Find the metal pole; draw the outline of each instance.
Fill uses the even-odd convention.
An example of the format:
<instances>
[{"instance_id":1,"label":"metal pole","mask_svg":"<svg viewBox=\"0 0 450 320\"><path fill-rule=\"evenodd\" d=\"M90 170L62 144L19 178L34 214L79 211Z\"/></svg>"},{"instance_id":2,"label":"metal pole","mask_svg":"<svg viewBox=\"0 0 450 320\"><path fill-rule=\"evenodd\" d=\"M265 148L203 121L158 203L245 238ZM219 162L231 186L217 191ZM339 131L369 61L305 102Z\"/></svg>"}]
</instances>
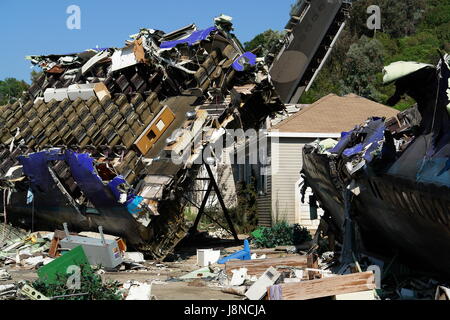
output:
<instances>
[{"instance_id":1,"label":"metal pole","mask_svg":"<svg viewBox=\"0 0 450 320\"><path fill-rule=\"evenodd\" d=\"M236 242L240 242L236 231L230 217L227 209L224 202L219 188L216 182L213 174L211 169L209 165L205 163L205 166L209 176L210 176L211 181L210 185L212 185L215 191L224 214L234 238Z\"/></svg>"},{"instance_id":2,"label":"metal pole","mask_svg":"<svg viewBox=\"0 0 450 320\"><path fill-rule=\"evenodd\" d=\"M206 208L207 201L212 190L212 183L210 182L208 186L208 188L206 192L198 213L196 219L194 223L193 230L197 230L198 225L202 216L204 212L205 206Z\"/></svg>"},{"instance_id":3,"label":"metal pole","mask_svg":"<svg viewBox=\"0 0 450 320\"><path fill-rule=\"evenodd\" d=\"M338 31L328 50L325 56L321 62L321 63L311 79L307 86L305 90L305 92L308 92L315 80L321 70L326 62L335 44L343 30L346 24L347 23L343 22Z\"/></svg>"}]
</instances>

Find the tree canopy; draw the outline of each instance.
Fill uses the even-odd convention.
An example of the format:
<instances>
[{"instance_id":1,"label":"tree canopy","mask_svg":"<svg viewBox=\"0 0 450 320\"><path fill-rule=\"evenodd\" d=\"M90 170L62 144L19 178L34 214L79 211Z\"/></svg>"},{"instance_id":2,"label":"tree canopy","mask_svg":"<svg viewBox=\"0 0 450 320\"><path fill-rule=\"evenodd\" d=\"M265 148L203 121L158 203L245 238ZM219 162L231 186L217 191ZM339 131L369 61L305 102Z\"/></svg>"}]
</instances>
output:
<instances>
[{"instance_id":1,"label":"tree canopy","mask_svg":"<svg viewBox=\"0 0 450 320\"><path fill-rule=\"evenodd\" d=\"M244 43L245 50L249 51L253 51L259 47L261 49L256 53L261 57L265 56L268 54L272 47L276 45L282 38L284 34L283 32L272 30L270 29L258 35L255 38L248 42Z\"/></svg>"},{"instance_id":2,"label":"tree canopy","mask_svg":"<svg viewBox=\"0 0 450 320\"><path fill-rule=\"evenodd\" d=\"M334 48L325 66L321 71L310 90L302 96L301 103L311 103L330 93L341 95L353 93L384 104L394 91L393 86L383 86L382 81L382 70L384 66L396 61L413 61L436 64L439 58L438 50L450 52L450 0L379 0L375 2L381 8L381 29L375 32L367 27L367 20L370 16L367 12L367 8L375 3L371 0L359 0L353 2L349 21ZM265 49L259 54L264 55L283 35L280 31L267 30L245 44L246 50L253 50L259 46ZM403 109L412 105L412 99L404 98L395 108Z\"/></svg>"},{"instance_id":3,"label":"tree canopy","mask_svg":"<svg viewBox=\"0 0 450 320\"><path fill-rule=\"evenodd\" d=\"M2 81L0 79L0 105L4 105L15 101L22 95L23 91L28 90L29 86L26 82L18 80L14 78L7 78Z\"/></svg>"},{"instance_id":4,"label":"tree canopy","mask_svg":"<svg viewBox=\"0 0 450 320\"><path fill-rule=\"evenodd\" d=\"M450 51L450 0L406 0L402 1L390 0L382 0L376 1L381 10L381 29L376 32L367 28L366 23L369 16L366 9L374 3L370 0L360 0L354 2L349 23L334 48L329 60L309 92L303 95L301 103L310 103L332 92L340 95L352 92L381 103L386 103L387 99L392 95L394 90L393 86L383 86L382 81L382 67L396 61L413 61L436 64L439 58L438 50ZM413 101L408 97L399 102L396 108L402 110L412 105Z\"/></svg>"}]
</instances>

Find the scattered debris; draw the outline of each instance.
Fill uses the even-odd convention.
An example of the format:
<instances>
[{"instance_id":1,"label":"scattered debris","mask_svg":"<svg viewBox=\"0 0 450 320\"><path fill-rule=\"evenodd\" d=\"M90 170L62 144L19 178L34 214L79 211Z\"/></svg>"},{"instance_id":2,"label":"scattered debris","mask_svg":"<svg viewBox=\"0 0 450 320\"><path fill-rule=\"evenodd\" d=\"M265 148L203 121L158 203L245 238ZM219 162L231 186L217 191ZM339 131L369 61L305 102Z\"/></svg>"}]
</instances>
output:
<instances>
[{"instance_id":1,"label":"scattered debris","mask_svg":"<svg viewBox=\"0 0 450 320\"><path fill-rule=\"evenodd\" d=\"M152 300L152 293L151 295L152 288L152 284L142 283L135 281L130 281L126 283L125 283L123 287L129 290L127 296L125 300Z\"/></svg>"},{"instance_id":2,"label":"scattered debris","mask_svg":"<svg viewBox=\"0 0 450 320\"><path fill-rule=\"evenodd\" d=\"M225 269L226 273L230 276L233 270L244 268L246 269L249 275L255 275L259 277L270 267L278 268L276 270L287 270L291 268L295 268L302 269L314 266L313 265L313 256L306 256L294 255L289 257L283 258L271 258L262 260L236 261L228 261L225 265Z\"/></svg>"},{"instance_id":3,"label":"scattered debris","mask_svg":"<svg viewBox=\"0 0 450 320\"><path fill-rule=\"evenodd\" d=\"M206 266L217 263L220 257L220 250L206 249L197 249L197 265L205 267Z\"/></svg>"},{"instance_id":4,"label":"scattered debris","mask_svg":"<svg viewBox=\"0 0 450 320\"><path fill-rule=\"evenodd\" d=\"M0 300L6 300L13 299L16 297L17 293L17 286L14 284L8 284L6 285L0 285Z\"/></svg>"},{"instance_id":5,"label":"scattered debris","mask_svg":"<svg viewBox=\"0 0 450 320\"><path fill-rule=\"evenodd\" d=\"M269 296L269 300L277 299L278 300L306 300L339 295L364 291L375 289L375 278L373 272L365 272L346 275L335 275L335 276L295 283L281 284L277 286L277 290L279 290L279 296Z\"/></svg>"},{"instance_id":6,"label":"scattered debris","mask_svg":"<svg viewBox=\"0 0 450 320\"><path fill-rule=\"evenodd\" d=\"M9 280L11 279L11 275L7 272L8 271L4 269L0 269L0 281L4 281Z\"/></svg>"},{"instance_id":7,"label":"scattered debris","mask_svg":"<svg viewBox=\"0 0 450 320\"><path fill-rule=\"evenodd\" d=\"M0 263L7 269L0 269L0 281L13 280L9 268L28 270L37 269L39 279L32 283L22 282L0 286L0 299L65 300L152 300L152 285L186 280L191 287L219 287L222 291L255 300L307 300L327 297L338 300L413 299L450 300L448 284L421 278L395 279L394 285L386 281L390 263L376 284L370 266L384 267L384 262L362 257L354 248L354 238L377 239L376 246L402 249L448 275L447 251L449 236L441 228L447 225L449 174L448 152L450 55L443 56L437 67L409 62L395 63L385 68L384 82L396 82L397 90L390 102L397 102L405 92L417 99L418 105L389 120L374 117L349 132L343 132L340 140L326 139L306 146L304 154L304 193L310 185L320 205L327 213L330 248L317 259L320 232L313 242L307 228L280 222L271 228L260 228L252 233L253 245L274 250L251 252L249 242L245 239L243 249L221 259L219 250L197 248L197 265L203 268L170 279L175 268L170 262L161 263L186 234L184 209L189 201L186 190L191 190L203 165L209 169L202 151L211 149L228 128L257 129L264 126L267 118L285 109L283 102L297 102L303 92L311 86L345 24L349 2L299 1L293 8L285 37L276 47L282 47L280 54L269 53L263 60L245 49L232 32L231 17L223 15L214 19L214 26L199 31L194 24L169 33L152 29L142 29L126 41L123 48L92 49L73 54L26 57L35 65L41 67L44 73L34 81L28 92L15 103L0 107L0 196L5 224L0 224ZM129 281L123 283L102 281L111 269L116 276L144 271L156 277L167 276L167 280L147 282ZM324 10L308 28L323 29L323 37L316 37L318 32L302 33L303 41L293 41L317 9ZM69 277L78 270L82 279L79 289L68 288ZM208 231L209 238L220 238L229 234L226 229ZM30 233L11 226L7 222L34 230L36 225L48 230ZM344 235L342 251L335 250L335 235ZM190 267L176 270L181 274L193 269L194 261ZM69 233L68 224L75 230L85 230L80 233ZM414 253L411 247L430 249ZM65 231L57 230L63 218ZM146 261L144 255L154 257L153 263ZM127 252L127 244L137 252ZM300 53L303 59L290 59ZM444 258L435 259L442 250ZM297 66L286 73L293 62ZM362 211L365 215L350 214Z\"/></svg>"},{"instance_id":8,"label":"scattered debris","mask_svg":"<svg viewBox=\"0 0 450 320\"><path fill-rule=\"evenodd\" d=\"M36 257L31 257L24 260L22 261L26 264L36 267L40 265L45 265L53 261L55 259L51 258L42 256L34 256Z\"/></svg>"},{"instance_id":9,"label":"scattered debris","mask_svg":"<svg viewBox=\"0 0 450 320\"><path fill-rule=\"evenodd\" d=\"M130 261L138 264L141 263L145 262L144 256L142 253L138 252L125 252L123 257L124 261Z\"/></svg>"},{"instance_id":10,"label":"scattered debris","mask_svg":"<svg viewBox=\"0 0 450 320\"><path fill-rule=\"evenodd\" d=\"M122 263L122 255L116 240L106 240L103 233L103 229L100 225L99 230L102 239L90 238L70 235L66 223L64 226L66 234L66 237L60 241L61 246L65 248L72 249L78 246L82 246L83 250L87 256L88 260L91 265L100 265L108 269L113 269Z\"/></svg>"},{"instance_id":11,"label":"scattered debris","mask_svg":"<svg viewBox=\"0 0 450 320\"><path fill-rule=\"evenodd\" d=\"M25 283L20 283L18 287L19 287L19 292L27 297L32 300L51 300L45 296L41 293Z\"/></svg>"},{"instance_id":12,"label":"scattered debris","mask_svg":"<svg viewBox=\"0 0 450 320\"><path fill-rule=\"evenodd\" d=\"M224 264L229 261L232 260L251 260L251 256L250 247L248 240L244 240L244 246L243 250L238 251L230 255L219 260L218 261L219 264Z\"/></svg>"},{"instance_id":13,"label":"scattered debris","mask_svg":"<svg viewBox=\"0 0 450 320\"><path fill-rule=\"evenodd\" d=\"M229 283L229 285L233 287L240 286L244 283L247 278L247 271L249 271L245 268L239 268L241 269L237 269L231 270L232 274L232 277Z\"/></svg>"},{"instance_id":14,"label":"scattered debris","mask_svg":"<svg viewBox=\"0 0 450 320\"><path fill-rule=\"evenodd\" d=\"M218 275L211 271L212 270L208 267L204 267L206 268L199 269L189 273L179 278L181 280L187 280L203 278L214 278Z\"/></svg>"},{"instance_id":15,"label":"scattered debris","mask_svg":"<svg viewBox=\"0 0 450 320\"><path fill-rule=\"evenodd\" d=\"M228 287L222 288L222 292L236 295L241 296L245 296L245 294L248 289L246 286L230 286L232 287Z\"/></svg>"},{"instance_id":16,"label":"scattered debris","mask_svg":"<svg viewBox=\"0 0 450 320\"><path fill-rule=\"evenodd\" d=\"M276 281L280 278L281 274L276 270L270 266L264 273L249 289L244 295L250 300L261 300L267 293L267 288L275 284Z\"/></svg>"}]
</instances>

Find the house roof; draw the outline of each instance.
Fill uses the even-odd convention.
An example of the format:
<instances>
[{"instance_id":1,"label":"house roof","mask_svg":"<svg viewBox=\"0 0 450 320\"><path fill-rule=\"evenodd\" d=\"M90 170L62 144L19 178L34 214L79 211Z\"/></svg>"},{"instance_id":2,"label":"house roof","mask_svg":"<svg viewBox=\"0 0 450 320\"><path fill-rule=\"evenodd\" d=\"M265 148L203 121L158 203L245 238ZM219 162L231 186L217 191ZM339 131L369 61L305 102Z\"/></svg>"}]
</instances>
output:
<instances>
[{"instance_id":1,"label":"house roof","mask_svg":"<svg viewBox=\"0 0 450 320\"><path fill-rule=\"evenodd\" d=\"M271 131L303 133L339 133L353 129L356 125L364 123L369 118L374 116L390 118L395 116L400 112L392 108L352 94L341 97L334 94L330 94L317 101L313 104L301 110L294 115L272 127Z\"/></svg>"}]
</instances>

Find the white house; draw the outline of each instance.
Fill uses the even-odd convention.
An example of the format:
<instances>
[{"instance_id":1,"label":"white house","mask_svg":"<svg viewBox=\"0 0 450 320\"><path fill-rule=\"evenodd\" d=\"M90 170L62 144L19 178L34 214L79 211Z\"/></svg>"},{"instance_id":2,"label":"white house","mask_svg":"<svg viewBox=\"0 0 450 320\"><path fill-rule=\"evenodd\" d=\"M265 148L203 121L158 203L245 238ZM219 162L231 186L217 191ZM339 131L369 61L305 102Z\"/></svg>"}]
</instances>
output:
<instances>
[{"instance_id":1,"label":"white house","mask_svg":"<svg viewBox=\"0 0 450 320\"><path fill-rule=\"evenodd\" d=\"M267 134L267 151L270 161L268 165L246 165L236 166L235 173L235 180L248 180L252 175L256 178L259 191L258 202L258 212L259 224L263 226L271 226L277 221L284 220L290 223L297 223L306 227L313 232L317 228L319 220L311 221L309 203L302 204L300 192L302 181L300 174L302 167L302 152L305 145L318 139L339 138L342 132L351 130L357 125L366 121L369 117L376 116L390 118L395 116L399 112L394 109L355 95L349 95L342 97L331 94L310 105L302 107L300 111L270 128ZM269 174L261 175L262 171Z\"/></svg>"}]
</instances>

